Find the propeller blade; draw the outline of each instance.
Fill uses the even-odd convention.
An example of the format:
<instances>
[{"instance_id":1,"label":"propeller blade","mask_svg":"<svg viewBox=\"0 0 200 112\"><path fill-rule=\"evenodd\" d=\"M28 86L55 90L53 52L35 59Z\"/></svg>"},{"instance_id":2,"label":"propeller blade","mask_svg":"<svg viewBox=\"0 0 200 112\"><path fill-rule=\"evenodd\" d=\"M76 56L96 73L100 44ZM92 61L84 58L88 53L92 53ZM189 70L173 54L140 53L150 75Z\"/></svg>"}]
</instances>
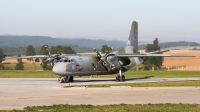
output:
<instances>
[{"instance_id":1,"label":"propeller blade","mask_svg":"<svg viewBox=\"0 0 200 112\"><path fill-rule=\"evenodd\" d=\"M99 57L101 57L101 55L97 49L95 48L92 49L97 53L98 58Z\"/></svg>"},{"instance_id":2,"label":"propeller blade","mask_svg":"<svg viewBox=\"0 0 200 112\"><path fill-rule=\"evenodd\" d=\"M106 63L108 67L112 68L112 66L107 60L103 61Z\"/></svg>"},{"instance_id":3,"label":"propeller blade","mask_svg":"<svg viewBox=\"0 0 200 112\"><path fill-rule=\"evenodd\" d=\"M97 64L103 63L102 62L102 60L100 60Z\"/></svg>"}]
</instances>

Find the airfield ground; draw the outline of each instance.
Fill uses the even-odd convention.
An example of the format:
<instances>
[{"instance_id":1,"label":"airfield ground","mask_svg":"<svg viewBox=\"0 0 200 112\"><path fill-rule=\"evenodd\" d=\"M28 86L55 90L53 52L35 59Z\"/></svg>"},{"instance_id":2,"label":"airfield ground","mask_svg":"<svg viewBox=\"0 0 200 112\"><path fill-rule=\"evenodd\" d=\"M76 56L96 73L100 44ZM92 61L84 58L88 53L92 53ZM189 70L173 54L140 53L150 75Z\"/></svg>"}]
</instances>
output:
<instances>
[{"instance_id":1,"label":"airfield ground","mask_svg":"<svg viewBox=\"0 0 200 112\"><path fill-rule=\"evenodd\" d=\"M96 105L119 104L123 103L128 104L146 104L150 103L154 104L163 103L181 103L200 104L200 87L121 87L99 88L73 87L71 88L63 88L63 87L70 84L62 84L58 83L56 78L0 78L0 110L7 109L22 109L27 106L38 106L58 104L89 104ZM86 79L80 78L81 79L76 79L74 83L69 83L72 84L93 84L98 82L91 80L98 80L96 79L89 79L91 78ZM164 80L161 78L150 78L145 80L146 79L129 80L124 83L137 83L153 81ZM194 80L200 80L200 78L166 78L165 81ZM98 83L118 83L111 79L107 78L105 79L99 79Z\"/></svg>"}]
</instances>

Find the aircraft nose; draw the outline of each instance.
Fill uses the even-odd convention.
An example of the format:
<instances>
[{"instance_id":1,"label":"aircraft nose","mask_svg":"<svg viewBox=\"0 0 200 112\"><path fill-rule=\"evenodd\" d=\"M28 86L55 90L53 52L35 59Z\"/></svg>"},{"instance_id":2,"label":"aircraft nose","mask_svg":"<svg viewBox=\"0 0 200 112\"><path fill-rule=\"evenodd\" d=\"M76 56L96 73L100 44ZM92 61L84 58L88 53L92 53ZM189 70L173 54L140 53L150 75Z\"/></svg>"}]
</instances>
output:
<instances>
[{"instance_id":1,"label":"aircraft nose","mask_svg":"<svg viewBox=\"0 0 200 112\"><path fill-rule=\"evenodd\" d=\"M64 65L60 63L56 63L53 67L52 71L54 74L61 75L64 73L65 69L65 65Z\"/></svg>"},{"instance_id":2,"label":"aircraft nose","mask_svg":"<svg viewBox=\"0 0 200 112\"><path fill-rule=\"evenodd\" d=\"M59 69L58 66L54 65L53 70L52 68L52 72L55 74L58 74L59 73Z\"/></svg>"}]
</instances>

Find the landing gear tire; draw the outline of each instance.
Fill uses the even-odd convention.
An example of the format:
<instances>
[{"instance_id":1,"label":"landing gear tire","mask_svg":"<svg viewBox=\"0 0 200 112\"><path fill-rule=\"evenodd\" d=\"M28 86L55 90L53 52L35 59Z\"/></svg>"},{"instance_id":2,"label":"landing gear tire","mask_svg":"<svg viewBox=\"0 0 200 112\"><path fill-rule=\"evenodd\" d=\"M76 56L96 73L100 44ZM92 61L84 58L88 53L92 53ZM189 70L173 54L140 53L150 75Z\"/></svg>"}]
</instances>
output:
<instances>
[{"instance_id":1,"label":"landing gear tire","mask_svg":"<svg viewBox=\"0 0 200 112\"><path fill-rule=\"evenodd\" d=\"M116 77L116 81L123 82L125 81L125 76L123 75L119 76L121 75L117 75Z\"/></svg>"},{"instance_id":2,"label":"landing gear tire","mask_svg":"<svg viewBox=\"0 0 200 112\"><path fill-rule=\"evenodd\" d=\"M120 75L117 75L116 77L116 81L120 81Z\"/></svg>"},{"instance_id":3,"label":"landing gear tire","mask_svg":"<svg viewBox=\"0 0 200 112\"><path fill-rule=\"evenodd\" d=\"M125 81L125 76L123 75L120 77L120 81L123 82Z\"/></svg>"},{"instance_id":4,"label":"landing gear tire","mask_svg":"<svg viewBox=\"0 0 200 112\"><path fill-rule=\"evenodd\" d=\"M60 79L60 83L64 83L73 82L73 76L64 76Z\"/></svg>"},{"instance_id":5,"label":"landing gear tire","mask_svg":"<svg viewBox=\"0 0 200 112\"><path fill-rule=\"evenodd\" d=\"M70 78L69 77L69 82L73 82L73 76L69 76Z\"/></svg>"}]
</instances>

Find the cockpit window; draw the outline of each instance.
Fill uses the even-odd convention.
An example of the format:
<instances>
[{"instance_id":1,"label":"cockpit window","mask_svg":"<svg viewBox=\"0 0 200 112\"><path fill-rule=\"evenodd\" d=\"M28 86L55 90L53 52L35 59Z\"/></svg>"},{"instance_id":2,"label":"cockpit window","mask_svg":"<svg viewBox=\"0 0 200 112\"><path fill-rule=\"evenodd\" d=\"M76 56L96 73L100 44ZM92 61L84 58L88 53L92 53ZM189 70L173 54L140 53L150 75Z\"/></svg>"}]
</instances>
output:
<instances>
[{"instance_id":1,"label":"cockpit window","mask_svg":"<svg viewBox=\"0 0 200 112\"><path fill-rule=\"evenodd\" d=\"M115 54L110 54L107 56L115 56Z\"/></svg>"},{"instance_id":2,"label":"cockpit window","mask_svg":"<svg viewBox=\"0 0 200 112\"><path fill-rule=\"evenodd\" d=\"M65 62L69 62L73 63L73 60L69 60L67 59L63 61Z\"/></svg>"}]
</instances>

